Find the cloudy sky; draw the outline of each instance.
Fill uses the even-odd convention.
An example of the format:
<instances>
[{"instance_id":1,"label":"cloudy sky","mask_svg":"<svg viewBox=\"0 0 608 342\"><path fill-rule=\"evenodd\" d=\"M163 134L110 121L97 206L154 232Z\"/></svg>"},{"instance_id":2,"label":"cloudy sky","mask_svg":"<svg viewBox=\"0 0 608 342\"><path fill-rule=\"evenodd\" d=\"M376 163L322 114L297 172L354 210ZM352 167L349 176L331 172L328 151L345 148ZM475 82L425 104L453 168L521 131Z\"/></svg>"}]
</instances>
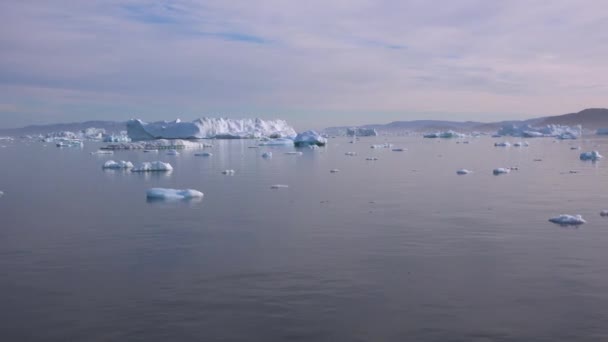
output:
<instances>
[{"instance_id":1,"label":"cloudy sky","mask_svg":"<svg viewBox=\"0 0 608 342\"><path fill-rule=\"evenodd\" d=\"M601 0L521 0L498 1L478 0L315 0L298 1L278 0L199 0L148 1L140 0L22 0L0 2L0 127L96 119L121 120L136 117L146 120L189 119L205 116L284 118L299 128L376 123L411 119L496 120L573 112L588 107L608 107L608 2Z\"/></svg>"}]
</instances>

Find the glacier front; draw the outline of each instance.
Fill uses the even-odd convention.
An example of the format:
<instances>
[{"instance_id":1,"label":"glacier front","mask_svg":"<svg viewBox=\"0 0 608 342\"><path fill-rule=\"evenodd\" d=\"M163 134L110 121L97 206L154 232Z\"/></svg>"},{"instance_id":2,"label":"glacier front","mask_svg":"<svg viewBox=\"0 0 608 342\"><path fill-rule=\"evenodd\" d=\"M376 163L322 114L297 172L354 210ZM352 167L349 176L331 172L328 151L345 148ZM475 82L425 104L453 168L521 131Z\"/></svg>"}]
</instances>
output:
<instances>
[{"instance_id":1,"label":"glacier front","mask_svg":"<svg viewBox=\"0 0 608 342\"><path fill-rule=\"evenodd\" d=\"M283 120L241 119L211 118L201 118L190 122L183 122L178 119L171 121L163 121L148 123L138 119L132 119L127 122L127 128L128 136L134 141L160 139L208 139L212 138L223 139L236 139L259 138L265 137L272 138L279 138L292 137L296 136L296 131Z\"/></svg>"}]
</instances>

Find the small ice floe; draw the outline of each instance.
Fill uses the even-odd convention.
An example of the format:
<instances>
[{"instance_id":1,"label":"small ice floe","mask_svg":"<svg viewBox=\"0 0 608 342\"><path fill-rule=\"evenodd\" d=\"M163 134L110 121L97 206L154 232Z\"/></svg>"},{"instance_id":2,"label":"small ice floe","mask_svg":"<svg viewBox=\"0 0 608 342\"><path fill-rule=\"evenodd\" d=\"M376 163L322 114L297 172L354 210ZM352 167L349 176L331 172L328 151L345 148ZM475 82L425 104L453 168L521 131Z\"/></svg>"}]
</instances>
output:
<instances>
[{"instance_id":1,"label":"small ice floe","mask_svg":"<svg viewBox=\"0 0 608 342\"><path fill-rule=\"evenodd\" d=\"M498 142L494 143L494 146L497 147L508 147L512 145L508 142L506 141L504 142Z\"/></svg>"},{"instance_id":2,"label":"small ice floe","mask_svg":"<svg viewBox=\"0 0 608 342\"><path fill-rule=\"evenodd\" d=\"M355 152L345 152L345 155L348 156L355 156L358 154Z\"/></svg>"},{"instance_id":3,"label":"small ice floe","mask_svg":"<svg viewBox=\"0 0 608 342\"><path fill-rule=\"evenodd\" d=\"M107 150L96 150L98 151L90 152L91 155L112 155L113 153L113 151Z\"/></svg>"},{"instance_id":4,"label":"small ice floe","mask_svg":"<svg viewBox=\"0 0 608 342\"><path fill-rule=\"evenodd\" d=\"M565 225L580 225L586 223L586 222L582 217L581 215L573 215L561 214L561 215L549 219L549 221L556 224Z\"/></svg>"},{"instance_id":5,"label":"small ice floe","mask_svg":"<svg viewBox=\"0 0 608 342\"><path fill-rule=\"evenodd\" d=\"M179 155L179 152L178 151L174 149L169 149L171 150L168 150L166 154L169 155L174 155L172 156Z\"/></svg>"},{"instance_id":6,"label":"small ice floe","mask_svg":"<svg viewBox=\"0 0 608 342\"><path fill-rule=\"evenodd\" d=\"M223 170L221 173L225 175L233 175L235 174L235 170L231 169L226 169L228 170Z\"/></svg>"},{"instance_id":7,"label":"small ice floe","mask_svg":"<svg viewBox=\"0 0 608 342\"><path fill-rule=\"evenodd\" d=\"M271 189L275 189L288 188L288 185L280 184L274 184L276 185L271 185L270 187Z\"/></svg>"},{"instance_id":8,"label":"small ice floe","mask_svg":"<svg viewBox=\"0 0 608 342\"><path fill-rule=\"evenodd\" d=\"M455 172L459 175L464 175L472 173L472 171L465 169L460 169Z\"/></svg>"},{"instance_id":9,"label":"small ice floe","mask_svg":"<svg viewBox=\"0 0 608 342\"><path fill-rule=\"evenodd\" d=\"M272 152L265 152L260 155L264 158L268 159L272 158L273 155Z\"/></svg>"},{"instance_id":10,"label":"small ice floe","mask_svg":"<svg viewBox=\"0 0 608 342\"><path fill-rule=\"evenodd\" d=\"M158 150L154 149L144 149L143 152L146 153L158 153Z\"/></svg>"},{"instance_id":11,"label":"small ice floe","mask_svg":"<svg viewBox=\"0 0 608 342\"><path fill-rule=\"evenodd\" d=\"M205 157L209 157L213 155L211 152L202 152L200 153L195 153L194 156Z\"/></svg>"},{"instance_id":12,"label":"small ice floe","mask_svg":"<svg viewBox=\"0 0 608 342\"><path fill-rule=\"evenodd\" d=\"M407 150L408 149L402 148L393 148L392 151L397 152L403 152Z\"/></svg>"},{"instance_id":13,"label":"small ice floe","mask_svg":"<svg viewBox=\"0 0 608 342\"><path fill-rule=\"evenodd\" d=\"M129 161L121 161L117 162L113 160L107 160L102 167L104 169L129 169L134 167L134 165Z\"/></svg>"},{"instance_id":14,"label":"small ice floe","mask_svg":"<svg viewBox=\"0 0 608 342\"><path fill-rule=\"evenodd\" d=\"M493 170L493 174L495 175L506 174L510 173L511 169L512 168L497 168Z\"/></svg>"},{"instance_id":15,"label":"small ice floe","mask_svg":"<svg viewBox=\"0 0 608 342\"><path fill-rule=\"evenodd\" d=\"M587 160L596 161L602 158L603 156L598 153L600 152L596 151L592 151L590 152L584 152L580 154L580 160Z\"/></svg>"},{"instance_id":16,"label":"small ice floe","mask_svg":"<svg viewBox=\"0 0 608 342\"><path fill-rule=\"evenodd\" d=\"M146 162L142 163L137 167L132 169L131 171L134 172L168 172L173 170L173 168L169 163L165 163L160 161L155 161L153 162Z\"/></svg>"},{"instance_id":17,"label":"small ice floe","mask_svg":"<svg viewBox=\"0 0 608 342\"><path fill-rule=\"evenodd\" d=\"M608 210L603 210L600 212L600 216L604 217L608 216Z\"/></svg>"},{"instance_id":18,"label":"small ice floe","mask_svg":"<svg viewBox=\"0 0 608 342\"><path fill-rule=\"evenodd\" d=\"M205 195L203 193L197 190L189 189L181 189L159 188L149 188L146 193L148 199L169 200L184 200L196 198L201 198Z\"/></svg>"},{"instance_id":19,"label":"small ice floe","mask_svg":"<svg viewBox=\"0 0 608 342\"><path fill-rule=\"evenodd\" d=\"M370 148L374 149L383 148L391 148L393 145L389 143L384 143L386 144L375 144L370 146Z\"/></svg>"},{"instance_id":20,"label":"small ice floe","mask_svg":"<svg viewBox=\"0 0 608 342\"><path fill-rule=\"evenodd\" d=\"M369 161L376 161L379 159L375 157L367 157L366 160Z\"/></svg>"},{"instance_id":21,"label":"small ice floe","mask_svg":"<svg viewBox=\"0 0 608 342\"><path fill-rule=\"evenodd\" d=\"M285 152L286 155L301 155L304 153L297 151L292 151L288 152Z\"/></svg>"},{"instance_id":22,"label":"small ice floe","mask_svg":"<svg viewBox=\"0 0 608 342\"><path fill-rule=\"evenodd\" d=\"M332 169L331 168L330 173L337 173L341 171L338 169Z\"/></svg>"},{"instance_id":23,"label":"small ice floe","mask_svg":"<svg viewBox=\"0 0 608 342\"><path fill-rule=\"evenodd\" d=\"M528 147L529 145L529 143L527 142L516 142L512 145L515 147Z\"/></svg>"},{"instance_id":24,"label":"small ice floe","mask_svg":"<svg viewBox=\"0 0 608 342\"><path fill-rule=\"evenodd\" d=\"M572 150L580 150L580 147L576 146L573 146L569 148Z\"/></svg>"}]
</instances>

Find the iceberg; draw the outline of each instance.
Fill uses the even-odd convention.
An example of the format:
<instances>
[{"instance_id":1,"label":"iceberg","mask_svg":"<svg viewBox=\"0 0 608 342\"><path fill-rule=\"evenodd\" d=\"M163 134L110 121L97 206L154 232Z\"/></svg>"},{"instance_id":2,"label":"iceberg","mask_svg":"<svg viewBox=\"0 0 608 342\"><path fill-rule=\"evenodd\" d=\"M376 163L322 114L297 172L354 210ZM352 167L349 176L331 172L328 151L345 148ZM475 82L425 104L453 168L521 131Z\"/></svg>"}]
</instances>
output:
<instances>
[{"instance_id":1,"label":"iceberg","mask_svg":"<svg viewBox=\"0 0 608 342\"><path fill-rule=\"evenodd\" d=\"M206 147L204 143L197 142L179 139L174 140L162 139L157 140L111 144L101 148L105 150L144 150L144 152L150 152L160 150L164 150L197 149L201 149Z\"/></svg>"},{"instance_id":2,"label":"iceberg","mask_svg":"<svg viewBox=\"0 0 608 342\"><path fill-rule=\"evenodd\" d=\"M112 155L113 153L113 151L109 150L98 150L93 152L89 153L92 155Z\"/></svg>"},{"instance_id":3,"label":"iceberg","mask_svg":"<svg viewBox=\"0 0 608 342\"><path fill-rule=\"evenodd\" d=\"M221 173L225 175L233 175L235 174L235 170L231 169L228 169L221 172Z\"/></svg>"},{"instance_id":4,"label":"iceberg","mask_svg":"<svg viewBox=\"0 0 608 342\"><path fill-rule=\"evenodd\" d=\"M258 144L260 145L258 146L291 146L295 145L293 139L285 138L276 138L278 139L272 139L264 140Z\"/></svg>"},{"instance_id":5,"label":"iceberg","mask_svg":"<svg viewBox=\"0 0 608 342\"><path fill-rule=\"evenodd\" d=\"M378 134L376 130L372 128L356 127L354 128L348 128L346 132L347 137L348 136L378 136Z\"/></svg>"},{"instance_id":6,"label":"iceberg","mask_svg":"<svg viewBox=\"0 0 608 342\"><path fill-rule=\"evenodd\" d=\"M272 152L264 152L262 155L262 157L268 159L272 158L273 155Z\"/></svg>"},{"instance_id":7,"label":"iceberg","mask_svg":"<svg viewBox=\"0 0 608 342\"><path fill-rule=\"evenodd\" d=\"M280 184L274 184L276 185L271 185L270 187L271 189L275 189L288 188L288 185Z\"/></svg>"},{"instance_id":8,"label":"iceberg","mask_svg":"<svg viewBox=\"0 0 608 342\"><path fill-rule=\"evenodd\" d=\"M506 174L510 173L511 169L509 168L497 168L493 170L493 174L495 175Z\"/></svg>"},{"instance_id":9,"label":"iceberg","mask_svg":"<svg viewBox=\"0 0 608 342\"><path fill-rule=\"evenodd\" d=\"M366 160L369 161L376 161L379 159L376 157L367 157Z\"/></svg>"},{"instance_id":10,"label":"iceberg","mask_svg":"<svg viewBox=\"0 0 608 342\"><path fill-rule=\"evenodd\" d=\"M297 151L292 151L288 152L285 152L286 155L301 155L304 153Z\"/></svg>"},{"instance_id":11,"label":"iceberg","mask_svg":"<svg viewBox=\"0 0 608 342\"><path fill-rule=\"evenodd\" d=\"M600 212L600 216L604 217L608 216L608 210L603 210Z\"/></svg>"},{"instance_id":12,"label":"iceberg","mask_svg":"<svg viewBox=\"0 0 608 342\"><path fill-rule=\"evenodd\" d=\"M511 144L510 143L505 141L506 142L498 142L493 145L496 147L509 147Z\"/></svg>"},{"instance_id":13,"label":"iceberg","mask_svg":"<svg viewBox=\"0 0 608 342\"><path fill-rule=\"evenodd\" d=\"M175 156L180 154L179 153L178 151L174 149L169 149L171 150L168 150L166 154L169 155Z\"/></svg>"},{"instance_id":14,"label":"iceberg","mask_svg":"<svg viewBox=\"0 0 608 342\"><path fill-rule=\"evenodd\" d=\"M127 122L127 129L128 135L133 141L163 139L246 139L266 137L273 138L277 138L292 137L296 135L296 131L283 120L241 119L213 118L201 118L190 122L183 122L178 119L171 121L163 121L148 123L138 119L132 119Z\"/></svg>"},{"instance_id":15,"label":"iceberg","mask_svg":"<svg viewBox=\"0 0 608 342\"><path fill-rule=\"evenodd\" d=\"M113 160L107 160L102 167L104 169L127 169L132 168L135 166L129 161L122 161L116 162Z\"/></svg>"},{"instance_id":16,"label":"iceberg","mask_svg":"<svg viewBox=\"0 0 608 342\"><path fill-rule=\"evenodd\" d=\"M133 168L131 172L156 172L154 171L165 172L171 171L174 169L173 168L169 163L165 163L160 161L155 161L153 162L145 162L140 164L137 168Z\"/></svg>"},{"instance_id":17,"label":"iceberg","mask_svg":"<svg viewBox=\"0 0 608 342\"><path fill-rule=\"evenodd\" d=\"M549 219L550 222L562 225L580 225L586 223L586 222L582 217L581 215L573 215L561 214L561 215Z\"/></svg>"},{"instance_id":18,"label":"iceberg","mask_svg":"<svg viewBox=\"0 0 608 342\"><path fill-rule=\"evenodd\" d=\"M84 145L82 141L81 140L65 139L59 139L57 143L56 142L56 146L61 148L66 147L71 147L82 148Z\"/></svg>"},{"instance_id":19,"label":"iceberg","mask_svg":"<svg viewBox=\"0 0 608 342\"><path fill-rule=\"evenodd\" d=\"M102 137L102 141L108 143L127 142L131 142L131 139L125 134L120 133L122 134L117 135L113 134L103 134Z\"/></svg>"},{"instance_id":20,"label":"iceberg","mask_svg":"<svg viewBox=\"0 0 608 342\"><path fill-rule=\"evenodd\" d=\"M4 192L2 191L0 191L0 196L1 198L4 194Z\"/></svg>"},{"instance_id":21,"label":"iceberg","mask_svg":"<svg viewBox=\"0 0 608 342\"><path fill-rule=\"evenodd\" d=\"M472 171L465 169L460 169L455 172L459 175L465 175L471 173Z\"/></svg>"},{"instance_id":22,"label":"iceberg","mask_svg":"<svg viewBox=\"0 0 608 342\"><path fill-rule=\"evenodd\" d=\"M201 198L205 195L203 193L197 190L190 189L186 189L180 190L181 189L159 188L151 188L146 191L147 199L172 200L182 200L196 198Z\"/></svg>"},{"instance_id":23,"label":"iceberg","mask_svg":"<svg viewBox=\"0 0 608 342\"><path fill-rule=\"evenodd\" d=\"M513 143L513 146L516 147L528 147L529 145L529 143L527 142L517 142Z\"/></svg>"},{"instance_id":24,"label":"iceberg","mask_svg":"<svg viewBox=\"0 0 608 342\"><path fill-rule=\"evenodd\" d=\"M310 130L297 134L294 140L295 146L306 146L310 145L325 146L327 143L327 139L322 136L314 130Z\"/></svg>"},{"instance_id":25,"label":"iceberg","mask_svg":"<svg viewBox=\"0 0 608 342\"><path fill-rule=\"evenodd\" d=\"M462 138L466 137L466 135L461 133L456 132L452 130L447 130L449 131L442 132L428 133L423 135L424 138Z\"/></svg>"},{"instance_id":26,"label":"iceberg","mask_svg":"<svg viewBox=\"0 0 608 342\"><path fill-rule=\"evenodd\" d=\"M204 152L200 153L195 153L194 156L205 157L209 157L213 155L212 153L208 152Z\"/></svg>"},{"instance_id":27,"label":"iceberg","mask_svg":"<svg viewBox=\"0 0 608 342\"><path fill-rule=\"evenodd\" d=\"M580 154L580 160L587 160L596 161L604 157L598 153L600 152L596 151L592 151L590 152L584 152Z\"/></svg>"},{"instance_id":28,"label":"iceberg","mask_svg":"<svg viewBox=\"0 0 608 342\"><path fill-rule=\"evenodd\" d=\"M581 134L581 126L572 127L563 125L548 125L541 127L533 127L529 125L519 125L509 124L503 126L498 130L497 135L502 136L527 137L529 138L538 137L555 137L559 139L577 139Z\"/></svg>"}]
</instances>

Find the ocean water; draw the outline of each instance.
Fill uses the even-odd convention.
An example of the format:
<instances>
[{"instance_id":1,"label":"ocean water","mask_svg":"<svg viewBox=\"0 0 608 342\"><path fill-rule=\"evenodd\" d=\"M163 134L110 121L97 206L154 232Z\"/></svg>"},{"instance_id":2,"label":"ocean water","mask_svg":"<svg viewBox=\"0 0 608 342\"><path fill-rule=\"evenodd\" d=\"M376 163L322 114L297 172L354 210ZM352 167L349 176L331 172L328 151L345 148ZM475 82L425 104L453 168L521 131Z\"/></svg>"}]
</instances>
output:
<instances>
[{"instance_id":1,"label":"ocean water","mask_svg":"<svg viewBox=\"0 0 608 342\"><path fill-rule=\"evenodd\" d=\"M416 137L375 137L350 144L346 138L331 139L328 147L317 150L302 149L302 156L283 154L293 148L251 148L253 141L213 141L212 158L194 157L194 151L184 151L178 156L124 150L111 156L88 154L101 145L88 142L83 150L16 142L0 149L0 190L6 192L0 200L0 341L589 341L608 340L608 219L598 214L608 207L608 160L595 163L579 161L578 153L595 149L608 154L608 139L592 137L575 141L530 138L530 147L494 148L495 138L469 138L470 144ZM138 174L100 169L107 159L137 162L159 160L172 163L175 170L169 174ZM205 192L202 201L146 201L145 190L152 187L191 188ZM582 214L588 223L578 227L561 227L546 220L561 213ZM402 152L370 148L371 144L389 142L409 150ZM491 170L498 167L519 167L508 175L494 176ZM463 177L455 174L460 167L475 171ZM260 158L263 151L273 151L272 160ZM272 184L287 184L290 188L270 189ZM224 169L235 169L235 175L220 174ZM357 157L344 155L355 150Z\"/></svg>"}]
</instances>

